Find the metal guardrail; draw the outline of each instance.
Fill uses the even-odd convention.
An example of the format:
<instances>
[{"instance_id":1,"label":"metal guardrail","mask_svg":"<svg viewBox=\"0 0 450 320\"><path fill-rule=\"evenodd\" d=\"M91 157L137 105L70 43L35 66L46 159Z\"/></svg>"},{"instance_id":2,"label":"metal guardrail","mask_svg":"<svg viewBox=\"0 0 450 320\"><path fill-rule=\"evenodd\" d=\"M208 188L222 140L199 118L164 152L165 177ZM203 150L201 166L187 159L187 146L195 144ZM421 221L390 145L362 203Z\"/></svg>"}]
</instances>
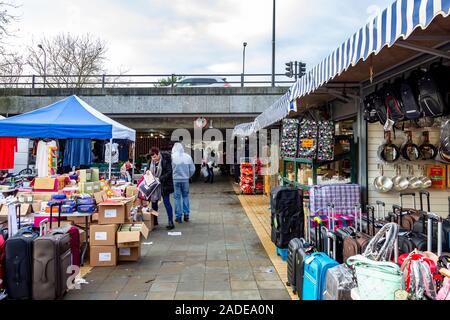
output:
<instances>
[{"instance_id":1,"label":"metal guardrail","mask_svg":"<svg viewBox=\"0 0 450 320\"><path fill-rule=\"evenodd\" d=\"M180 80L187 78L199 78L210 77L225 78L228 84L232 87L243 87L256 86L269 87L272 85L271 80L271 74L126 74L122 75L108 74L100 75L66 75L62 76L56 75L0 75L0 88L29 88L33 89L38 88L114 88L149 87L176 87L180 84ZM295 81L284 74L275 74L275 86L291 86ZM162 85L161 80L169 81L170 85Z\"/></svg>"}]
</instances>

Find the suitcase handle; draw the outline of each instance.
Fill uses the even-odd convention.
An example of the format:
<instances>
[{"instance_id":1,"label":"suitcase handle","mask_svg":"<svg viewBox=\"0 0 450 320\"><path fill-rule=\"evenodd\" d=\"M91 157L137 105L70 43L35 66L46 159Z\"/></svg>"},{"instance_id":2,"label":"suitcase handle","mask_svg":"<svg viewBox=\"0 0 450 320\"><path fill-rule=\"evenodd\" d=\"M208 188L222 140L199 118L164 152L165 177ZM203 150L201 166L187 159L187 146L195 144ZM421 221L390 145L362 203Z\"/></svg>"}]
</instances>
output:
<instances>
[{"instance_id":1,"label":"suitcase handle","mask_svg":"<svg viewBox=\"0 0 450 320\"><path fill-rule=\"evenodd\" d=\"M53 212L53 208L54 206L58 206L58 229L60 226L61 216L62 206L62 202L57 202L59 203L52 202L50 206L50 229L52 229Z\"/></svg>"},{"instance_id":2,"label":"suitcase handle","mask_svg":"<svg viewBox=\"0 0 450 320\"><path fill-rule=\"evenodd\" d=\"M430 193L427 191L421 191L419 192L420 196L420 209L423 213L424 210L423 205L423 197L425 194L427 201L427 212L430 212L431 210L430 197Z\"/></svg>"},{"instance_id":3,"label":"suitcase handle","mask_svg":"<svg viewBox=\"0 0 450 320\"><path fill-rule=\"evenodd\" d=\"M413 197L414 209L416 209L416 193L412 192L406 193L400 193L400 196L401 208L404 208L403 203L403 197L407 196L411 196Z\"/></svg>"}]
</instances>

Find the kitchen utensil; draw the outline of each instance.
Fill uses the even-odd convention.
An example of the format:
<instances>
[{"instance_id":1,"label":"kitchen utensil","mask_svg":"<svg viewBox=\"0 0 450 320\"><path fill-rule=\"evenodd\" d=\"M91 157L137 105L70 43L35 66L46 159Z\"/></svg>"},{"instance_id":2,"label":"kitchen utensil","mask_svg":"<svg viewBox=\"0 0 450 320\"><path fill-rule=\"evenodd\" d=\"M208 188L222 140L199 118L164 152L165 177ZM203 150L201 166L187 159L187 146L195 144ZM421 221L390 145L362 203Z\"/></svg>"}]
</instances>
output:
<instances>
[{"instance_id":1,"label":"kitchen utensil","mask_svg":"<svg viewBox=\"0 0 450 320\"><path fill-rule=\"evenodd\" d=\"M423 134L424 141L419 147L419 149L421 156L423 160L430 160L435 159L438 153L437 147L430 143L429 136L429 132L425 131Z\"/></svg>"},{"instance_id":2,"label":"kitchen utensil","mask_svg":"<svg viewBox=\"0 0 450 320\"><path fill-rule=\"evenodd\" d=\"M391 142L391 133L392 132L388 131L386 132L385 133L385 143L380 146L378 150L378 155L379 159L387 163L393 163L397 161L400 157L400 148Z\"/></svg>"},{"instance_id":3,"label":"kitchen utensil","mask_svg":"<svg viewBox=\"0 0 450 320\"><path fill-rule=\"evenodd\" d=\"M409 185L409 183L408 179L401 174L401 170L400 166L395 166L396 172L396 176L392 179L393 183L393 189L400 192L405 190L408 189Z\"/></svg>"},{"instance_id":4,"label":"kitchen utensil","mask_svg":"<svg viewBox=\"0 0 450 320\"><path fill-rule=\"evenodd\" d=\"M415 161L419 160L421 155L420 152L419 147L413 142L412 137L412 132L408 130L405 134L407 138L407 141L402 145L401 149L401 153L404 159L408 160L409 161Z\"/></svg>"},{"instance_id":5,"label":"kitchen utensil","mask_svg":"<svg viewBox=\"0 0 450 320\"><path fill-rule=\"evenodd\" d=\"M388 177L384 176L384 169L383 165L379 165L380 172L380 176L374 179L374 186L377 191L382 193L386 193L392 190L392 189L394 185L392 179Z\"/></svg>"},{"instance_id":6,"label":"kitchen utensil","mask_svg":"<svg viewBox=\"0 0 450 320\"><path fill-rule=\"evenodd\" d=\"M427 189L431 187L432 185L432 181L427 175L426 169L425 166L421 166L422 173L422 177L420 178L422 183L422 189Z\"/></svg>"},{"instance_id":7,"label":"kitchen utensil","mask_svg":"<svg viewBox=\"0 0 450 320\"><path fill-rule=\"evenodd\" d=\"M423 185L421 179L418 177L414 175L414 170L412 166L410 166L410 174L411 174L409 178L408 177L409 183L409 188L415 190L422 188Z\"/></svg>"}]
</instances>

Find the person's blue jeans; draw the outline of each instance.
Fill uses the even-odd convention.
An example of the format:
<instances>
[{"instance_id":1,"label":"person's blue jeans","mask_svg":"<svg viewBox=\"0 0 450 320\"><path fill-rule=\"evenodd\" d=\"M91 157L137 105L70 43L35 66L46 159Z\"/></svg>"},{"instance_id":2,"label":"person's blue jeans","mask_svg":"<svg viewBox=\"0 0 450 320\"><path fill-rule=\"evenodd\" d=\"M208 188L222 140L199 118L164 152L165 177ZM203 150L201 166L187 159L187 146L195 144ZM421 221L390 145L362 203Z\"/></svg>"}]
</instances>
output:
<instances>
[{"instance_id":1,"label":"person's blue jeans","mask_svg":"<svg viewBox=\"0 0 450 320\"><path fill-rule=\"evenodd\" d=\"M174 191L175 207L175 211L176 217L177 219L181 219L184 213L184 216L189 217L190 212L189 195L189 183L187 180L186 182L174 181L174 185L175 193Z\"/></svg>"},{"instance_id":2,"label":"person's blue jeans","mask_svg":"<svg viewBox=\"0 0 450 320\"><path fill-rule=\"evenodd\" d=\"M173 224L173 209L170 200L170 194L166 195L165 195L162 197L163 201L168 217L168 222L169 224ZM158 202L153 202L152 205L152 209L158 212Z\"/></svg>"}]
</instances>

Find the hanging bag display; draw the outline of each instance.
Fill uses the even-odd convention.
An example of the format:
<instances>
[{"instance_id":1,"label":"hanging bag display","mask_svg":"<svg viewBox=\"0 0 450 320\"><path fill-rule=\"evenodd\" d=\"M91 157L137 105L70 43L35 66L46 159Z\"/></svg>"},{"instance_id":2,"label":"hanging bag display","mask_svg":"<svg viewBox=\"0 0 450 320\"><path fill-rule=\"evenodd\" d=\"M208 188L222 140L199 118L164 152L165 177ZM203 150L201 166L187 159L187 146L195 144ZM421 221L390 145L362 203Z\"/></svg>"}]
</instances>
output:
<instances>
[{"instance_id":1,"label":"hanging bag display","mask_svg":"<svg viewBox=\"0 0 450 320\"><path fill-rule=\"evenodd\" d=\"M393 85L387 85L385 88L384 92L384 96L385 104L387 109L388 117L395 122L398 122L404 120L405 116L404 114L403 103L399 97Z\"/></svg>"},{"instance_id":2,"label":"hanging bag display","mask_svg":"<svg viewBox=\"0 0 450 320\"><path fill-rule=\"evenodd\" d=\"M318 143L317 160L322 161L330 161L334 159L335 137L335 126L333 121L319 121L318 132L319 132L318 137Z\"/></svg>"},{"instance_id":3,"label":"hanging bag display","mask_svg":"<svg viewBox=\"0 0 450 320\"><path fill-rule=\"evenodd\" d=\"M395 300L395 293L400 290L404 290L404 283L402 273L399 266L397 264L390 262L383 262L371 260L361 255L357 255L349 258L346 263L354 269L358 286L358 292L361 300Z\"/></svg>"},{"instance_id":4,"label":"hanging bag display","mask_svg":"<svg viewBox=\"0 0 450 320\"><path fill-rule=\"evenodd\" d=\"M314 120L306 119L306 118L301 121L300 126L301 130L299 132L299 140L298 157L301 158L311 159L315 159L317 154L318 132L318 122Z\"/></svg>"},{"instance_id":5,"label":"hanging bag display","mask_svg":"<svg viewBox=\"0 0 450 320\"><path fill-rule=\"evenodd\" d=\"M365 97L364 102L364 112L363 114L364 120L370 123L375 123L380 121L374 101L375 97L376 99L376 95L377 94L373 93Z\"/></svg>"},{"instance_id":6,"label":"hanging bag display","mask_svg":"<svg viewBox=\"0 0 450 320\"><path fill-rule=\"evenodd\" d=\"M431 117L433 118L443 116L446 112L447 107L443 96L440 90L439 85L435 77L436 73L434 70L436 68L432 66L429 71L424 74L419 80L418 83L419 95L418 100L420 107L423 111L425 117Z\"/></svg>"},{"instance_id":7,"label":"hanging bag display","mask_svg":"<svg viewBox=\"0 0 450 320\"><path fill-rule=\"evenodd\" d=\"M404 114L406 119L411 120L416 120L421 117L422 113L420 106L417 102L417 98L413 89L412 85L410 81L405 80L400 86L400 93L404 108Z\"/></svg>"}]
</instances>

